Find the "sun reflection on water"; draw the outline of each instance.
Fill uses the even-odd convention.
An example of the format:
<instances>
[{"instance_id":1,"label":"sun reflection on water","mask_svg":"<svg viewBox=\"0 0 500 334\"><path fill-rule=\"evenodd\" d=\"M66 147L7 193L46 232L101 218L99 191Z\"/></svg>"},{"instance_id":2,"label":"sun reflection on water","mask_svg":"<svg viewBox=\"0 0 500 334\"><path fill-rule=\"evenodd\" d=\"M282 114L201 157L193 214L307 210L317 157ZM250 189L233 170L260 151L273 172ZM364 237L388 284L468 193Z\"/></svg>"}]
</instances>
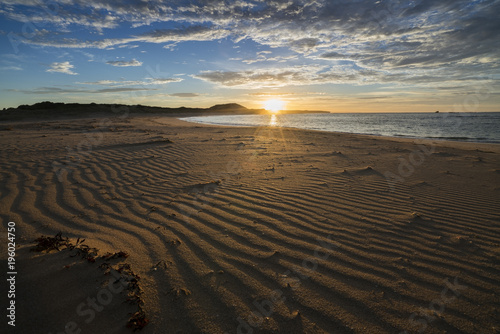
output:
<instances>
[{"instance_id":1,"label":"sun reflection on water","mask_svg":"<svg viewBox=\"0 0 500 334\"><path fill-rule=\"evenodd\" d=\"M269 126L273 126L273 127L278 125L277 116L278 115L272 114L274 115L270 115L270 119Z\"/></svg>"}]
</instances>

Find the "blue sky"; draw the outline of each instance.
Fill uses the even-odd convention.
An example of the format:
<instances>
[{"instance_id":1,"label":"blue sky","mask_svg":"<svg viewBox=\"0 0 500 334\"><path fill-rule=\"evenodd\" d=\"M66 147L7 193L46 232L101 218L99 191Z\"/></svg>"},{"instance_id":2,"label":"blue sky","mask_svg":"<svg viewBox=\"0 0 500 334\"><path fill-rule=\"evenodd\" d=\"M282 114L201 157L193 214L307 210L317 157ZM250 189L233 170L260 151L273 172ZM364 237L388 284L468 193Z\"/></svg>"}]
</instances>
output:
<instances>
[{"instance_id":1,"label":"blue sky","mask_svg":"<svg viewBox=\"0 0 500 334\"><path fill-rule=\"evenodd\" d=\"M0 108L43 101L115 103L139 104L172 107L184 106L207 107L219 103L236 102L252 108L261 108L267 99L285 100L288 109L326 110L335 112L456 111L500 111L500 57L500 0L467 1L457 0L374 1L360 0L270 0L203 1L113 0L108 1L86 0L3 0L0 6Z\"/></svg>"}]
</instances>

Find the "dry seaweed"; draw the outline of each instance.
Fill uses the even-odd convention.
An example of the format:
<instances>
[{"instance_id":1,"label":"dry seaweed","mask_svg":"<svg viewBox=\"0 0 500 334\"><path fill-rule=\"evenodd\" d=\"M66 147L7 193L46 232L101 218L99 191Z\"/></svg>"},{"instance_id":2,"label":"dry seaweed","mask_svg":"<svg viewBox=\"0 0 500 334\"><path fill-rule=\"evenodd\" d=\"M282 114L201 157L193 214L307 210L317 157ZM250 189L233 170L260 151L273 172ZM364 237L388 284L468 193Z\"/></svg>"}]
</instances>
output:
<instances>
[{"instance_id":1,"label":"dry seaweed","mask_svg":"<svg viewBox=\"0 0 500 334\"><path fill-rule=\"evenodd\" d=\"M146 316L144 311L141 309L133 314L129 320L127 324L127 327L133 329L133 331L140 330L145 327L148 323L149 321Z\"/></svg>"},{"instance_id":2,"label":"dry seaweed","mask_svg":"<svg viewBox=\"0 0 500 334\"><path fill-rule=\"evenodd\" d=\"M75 252L72 257L79 255L89 262L93 263L97 260L107 261L120 258L128 258L129 254L125 252L121 251L113 253L107 253L99 257L99 253L98 249L90 247L82 243L86 240L78 238L74 245L67 237L63 237L61 231L52 237L41 236L34 241L38 243L30 250L40 252L61 251L67 249ZM123 263L114 269L109 262L103 262L98 267L104 270L104 275L108 275L112 269L116 270L128 282L127 291L127 301L138 306L138 311L132 314L127 323L127 327L132 328L134 331L143 329L149 322L143 309L144 303L142 296L142 290L139 284L140 277L132 271L130 264ZM70 269L68 265L63 268Z\"/></svg>"},{"instance_id":3,"label":"dry seaweed","mask_svg":"<svg viewBox=\"0 0 500 334\"><path fill-rule=\"evenodd\" d=\"M68 238L62 237L62 233L60 232L54 236L56 237L48 237L42 236L36 239L37 245L30 250L40 252L49 252L53 250L59 251L66 248L71 248L69 247L74 246L70 243Z\"/></svg>"}]
</instances>

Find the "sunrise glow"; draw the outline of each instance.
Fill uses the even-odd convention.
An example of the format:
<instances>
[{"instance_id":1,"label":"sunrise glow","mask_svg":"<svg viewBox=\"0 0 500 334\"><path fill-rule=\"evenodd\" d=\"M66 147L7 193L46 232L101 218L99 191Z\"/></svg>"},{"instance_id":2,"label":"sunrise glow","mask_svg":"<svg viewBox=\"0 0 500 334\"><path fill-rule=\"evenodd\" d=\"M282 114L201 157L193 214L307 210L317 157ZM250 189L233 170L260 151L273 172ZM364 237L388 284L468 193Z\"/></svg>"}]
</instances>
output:
<instances>
[{"instance_id":1,"label":"sunrise glow","mask_svg":"<svg viewBox=\"0 0 500 334\"><path fill-rule=\"evenodd\" d=\"M263 103L265 109L271 112L276 113L280 111L285 109L285 107L286 103L284 101L276 99L271 99L273 100L268 100Z\"/></svg>"}]
</instances>

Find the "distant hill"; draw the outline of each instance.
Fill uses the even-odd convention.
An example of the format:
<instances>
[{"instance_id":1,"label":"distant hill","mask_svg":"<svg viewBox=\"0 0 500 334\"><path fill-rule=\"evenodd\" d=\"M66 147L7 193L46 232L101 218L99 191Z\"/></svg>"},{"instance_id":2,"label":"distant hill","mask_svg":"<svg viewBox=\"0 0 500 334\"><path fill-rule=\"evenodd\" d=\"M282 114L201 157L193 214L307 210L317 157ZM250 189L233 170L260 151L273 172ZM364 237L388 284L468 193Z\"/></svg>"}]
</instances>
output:
<instances>
[{"instance_id":1,"label":"distant hill","mask_svg":"<svg viewBox=\"0 0 500 334\"><path fill-rule=\"evenodd\" d=\"M73 117L90 117L105 114L112 116L120 116L126 114L190 114L194 113L203 115L216 114L264 114L269 112L264 109L249 109L237 103L218 104L208 108L196 108L184 107L172 108L136 105L112 104L101 104L91 103L87 104L73 103L66 103L45 101L29 105L21 105L16 108L4 108L0 113L0 121L18 121L28 119L47 119ZM312 113L313 111L307 111L294 110L292 111L284 111L281 113Z\"/></svg>"},{"instance_id":2,"label":"distant hill","mask_svg":"<svg viewBox=\"0 0 500 334\"><path fill-rule=\"evenodd\" d=\"M230 103L228 104L218 104L208 108L208 110L215 111L247 111L251 110L239 104L235 103Z\"/></svg>"}]
</instances>

